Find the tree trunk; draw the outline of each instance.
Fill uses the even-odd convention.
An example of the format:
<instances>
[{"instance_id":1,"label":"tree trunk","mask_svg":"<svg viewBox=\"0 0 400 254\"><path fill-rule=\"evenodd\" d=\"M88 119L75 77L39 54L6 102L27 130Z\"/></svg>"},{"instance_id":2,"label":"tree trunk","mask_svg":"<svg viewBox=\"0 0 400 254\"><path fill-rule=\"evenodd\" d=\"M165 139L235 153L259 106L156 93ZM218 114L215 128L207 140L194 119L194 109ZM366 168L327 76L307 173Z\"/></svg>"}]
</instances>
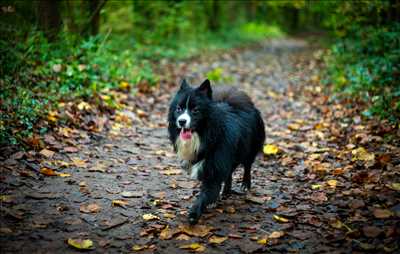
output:
<instances>
[{"instance_id":1,"label":"tree trunk","mask_svg":"<svg viewBox=\"0 0 400 254\"><path fill-rule=\"evenodd\" d=\"M211 31L217 31L219 27L219 22L218 22L220 18L219 15L219 7L218 0L212 0L211 11L211 12L208 18L209 22L209 27Z\"/></svg>"},{"instance_id":2,"label":"tree trunk","mask_svg":"<svg viewBox=\"0 0 400 254\"><path fill-rule=\"evenodd\" d=\"M56 38L61 29L62 23L61 17L60 14L59 5L58 1L50 0L40 0L38 3L37 8L39 19L39 28L44 32L46 36L50 41L54 41Z\"/></svg>"},{"instance_id":3,"label":"tree trunk","mask_svg":"<svg viewBox=\"0 0 400 254\"><path fill-rule=\"evenodd\" d=\"M100 18L100 8L99 10L100 4L100 0L90 0L89 3L89 9L90 17L92 18L90 21L90 34L94 36L98 34L99 30Z\"/></svg>"}]
</instances>

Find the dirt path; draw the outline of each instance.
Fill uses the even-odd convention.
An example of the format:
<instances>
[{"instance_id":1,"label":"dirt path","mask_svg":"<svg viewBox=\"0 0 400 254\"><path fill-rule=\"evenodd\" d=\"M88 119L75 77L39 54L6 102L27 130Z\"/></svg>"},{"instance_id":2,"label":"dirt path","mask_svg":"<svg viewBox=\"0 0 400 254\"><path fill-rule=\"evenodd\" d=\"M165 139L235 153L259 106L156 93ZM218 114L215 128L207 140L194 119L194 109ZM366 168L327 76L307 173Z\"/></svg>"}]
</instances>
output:
<instances>
[{"instance_id":1,"label":"dirt path","mask_svg":"<svg viewBox=\"0 0 400 254\"><path fill-rule=\"evenodd\" d=\"M151 94L122 98L128 105L111 119L97 117L94 122L100 127L106 120L112 128L97 132L86 131L63 127L45 137L44 142L47 149L56 153L42 152L11 153L7 148L2 148L3 158L1 165L1 253L64 253L77 251L66 243L67 238L92 240L94 247L91 253L117 253L124 252L186 253L191 250L207 253L249 253L258 252L281 253L321 253L394 252L399 251L396 241L399 237L399 143L384 140L379 126L363 125L360 119L351 115L354 111L329 100L320 93L318 70L318 52L301 40L287 39L266 42L261 48L234 51L213 57L174 64L161 63L162 76L173 80L184 73L192 83L199 83L209 71L222 68L222 83L229 83L247 91L261 111L265 120L267 136L266 143L279 147L278 154L259 157L253 168L253 188L250 196L236 195L219 202L217 207L205 214L196 228L187 228L187 210L197 189L197 183L192 181L180 170L167 138L166 115L169 100L175 89L165 84ZM71 175L47 176L40 172L43 167ZM238 180L243 170L239 168L234 179L234 189L239 190ZM90 105L81 104L80 111L90 111ZM184 246L193 243L201 245Z\"/></svg>"}]
</instances>

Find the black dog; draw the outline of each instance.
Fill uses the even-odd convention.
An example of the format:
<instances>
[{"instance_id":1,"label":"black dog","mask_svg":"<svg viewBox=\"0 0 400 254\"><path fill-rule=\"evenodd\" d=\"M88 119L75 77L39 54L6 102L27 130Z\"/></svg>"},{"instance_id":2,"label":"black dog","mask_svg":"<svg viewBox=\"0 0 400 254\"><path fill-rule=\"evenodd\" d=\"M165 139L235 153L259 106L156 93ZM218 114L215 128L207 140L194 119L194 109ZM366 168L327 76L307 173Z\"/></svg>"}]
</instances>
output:
<instances>
[{"instance_id":1,"label":"black dog","mask_svg":"<svg viewBox=\"0 0 400 254\"><path fill-rule=\"evenodd\" d=\"M168 130L170 139L178 156L184 163L184 167L192 178L202 181L201 190L189 213L189 222L195 225L207 206L216 202L219 196L222 183L224 183L223 195L231 193L232 175L233 171L241 164L244 168L244 174L242 184L243 189L251 189L251 167L257 154L262 148L265 138L264 124L259 112L246 94L232 87L218 88L212 91L209 80L205 80L198 88L191 88L184 79L180 88L171 103L168 118L169 123Z\"/></svg>"}]
</instances>

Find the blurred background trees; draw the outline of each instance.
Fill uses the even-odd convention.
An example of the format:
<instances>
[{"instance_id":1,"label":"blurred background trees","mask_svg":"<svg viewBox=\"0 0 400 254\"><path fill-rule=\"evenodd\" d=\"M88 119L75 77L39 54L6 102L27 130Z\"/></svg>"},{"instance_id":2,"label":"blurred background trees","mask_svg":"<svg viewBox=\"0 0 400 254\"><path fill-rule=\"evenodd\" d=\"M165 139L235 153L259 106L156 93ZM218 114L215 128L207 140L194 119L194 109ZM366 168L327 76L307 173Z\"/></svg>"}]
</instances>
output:
<instances>
[{"instance_id":1,"label":"blurred background trees","mask_svg":"<svg viewBox=\"0 0 400 254\"><path fill-rule=\"evenodd\" d=\"M0 3L0 84L1 88L0 99L0 140L17 142L19 136L31 135L34 130L34 123L43 118L43 113L57 106L57 102L80 98L90 98L104 90L118 87L121 82L127 82L133 86L139 84L155 85L158 80L153 63L162 59L179 59L189 57L203 52L260 42L268 38L295 35L307 38L312 34L318 34L333 41L326 54L326 72L323 81L332 85L340 94L359 98L370 106L363 114L369 116L378 115L396 122L399 118L400 102L399 74L400 0L337 1L313 0L271 1L262 0L230 1L210 0L206 1L186 0L141 0L123 1L101 0L60 0L16 1L5 0Z\"/></svg>"}]
</instances>

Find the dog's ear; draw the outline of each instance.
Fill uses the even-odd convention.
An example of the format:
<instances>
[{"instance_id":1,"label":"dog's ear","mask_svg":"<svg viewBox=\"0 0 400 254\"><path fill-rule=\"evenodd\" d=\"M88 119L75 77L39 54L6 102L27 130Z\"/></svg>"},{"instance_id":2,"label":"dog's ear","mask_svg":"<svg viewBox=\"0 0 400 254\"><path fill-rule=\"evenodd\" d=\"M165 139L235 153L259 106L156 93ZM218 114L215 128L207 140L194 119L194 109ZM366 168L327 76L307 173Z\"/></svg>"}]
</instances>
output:
<instances>
[{"instance_id":1,"label":"dog's ear","mask_svg":"<svg viewBox=\"0 0 400 254\"><path fill-rule=\"evenodd\" d=\"M197 89L199 92L205 95L209 98L211 99L212 97L212 91L211 87L210 82L207 78Z\"/></svg>"},{"instance_id":2,"label":"dog's ear","mask_svg":"<svg viewBox=\"0 0 400 254\"><path fill-rule=\"evenodd\" d=\"M181 82L180 90L184 90L188 88L189 88L189 84L187 83L186 79L183 79Z\"/></svg>"}]
</instances>

